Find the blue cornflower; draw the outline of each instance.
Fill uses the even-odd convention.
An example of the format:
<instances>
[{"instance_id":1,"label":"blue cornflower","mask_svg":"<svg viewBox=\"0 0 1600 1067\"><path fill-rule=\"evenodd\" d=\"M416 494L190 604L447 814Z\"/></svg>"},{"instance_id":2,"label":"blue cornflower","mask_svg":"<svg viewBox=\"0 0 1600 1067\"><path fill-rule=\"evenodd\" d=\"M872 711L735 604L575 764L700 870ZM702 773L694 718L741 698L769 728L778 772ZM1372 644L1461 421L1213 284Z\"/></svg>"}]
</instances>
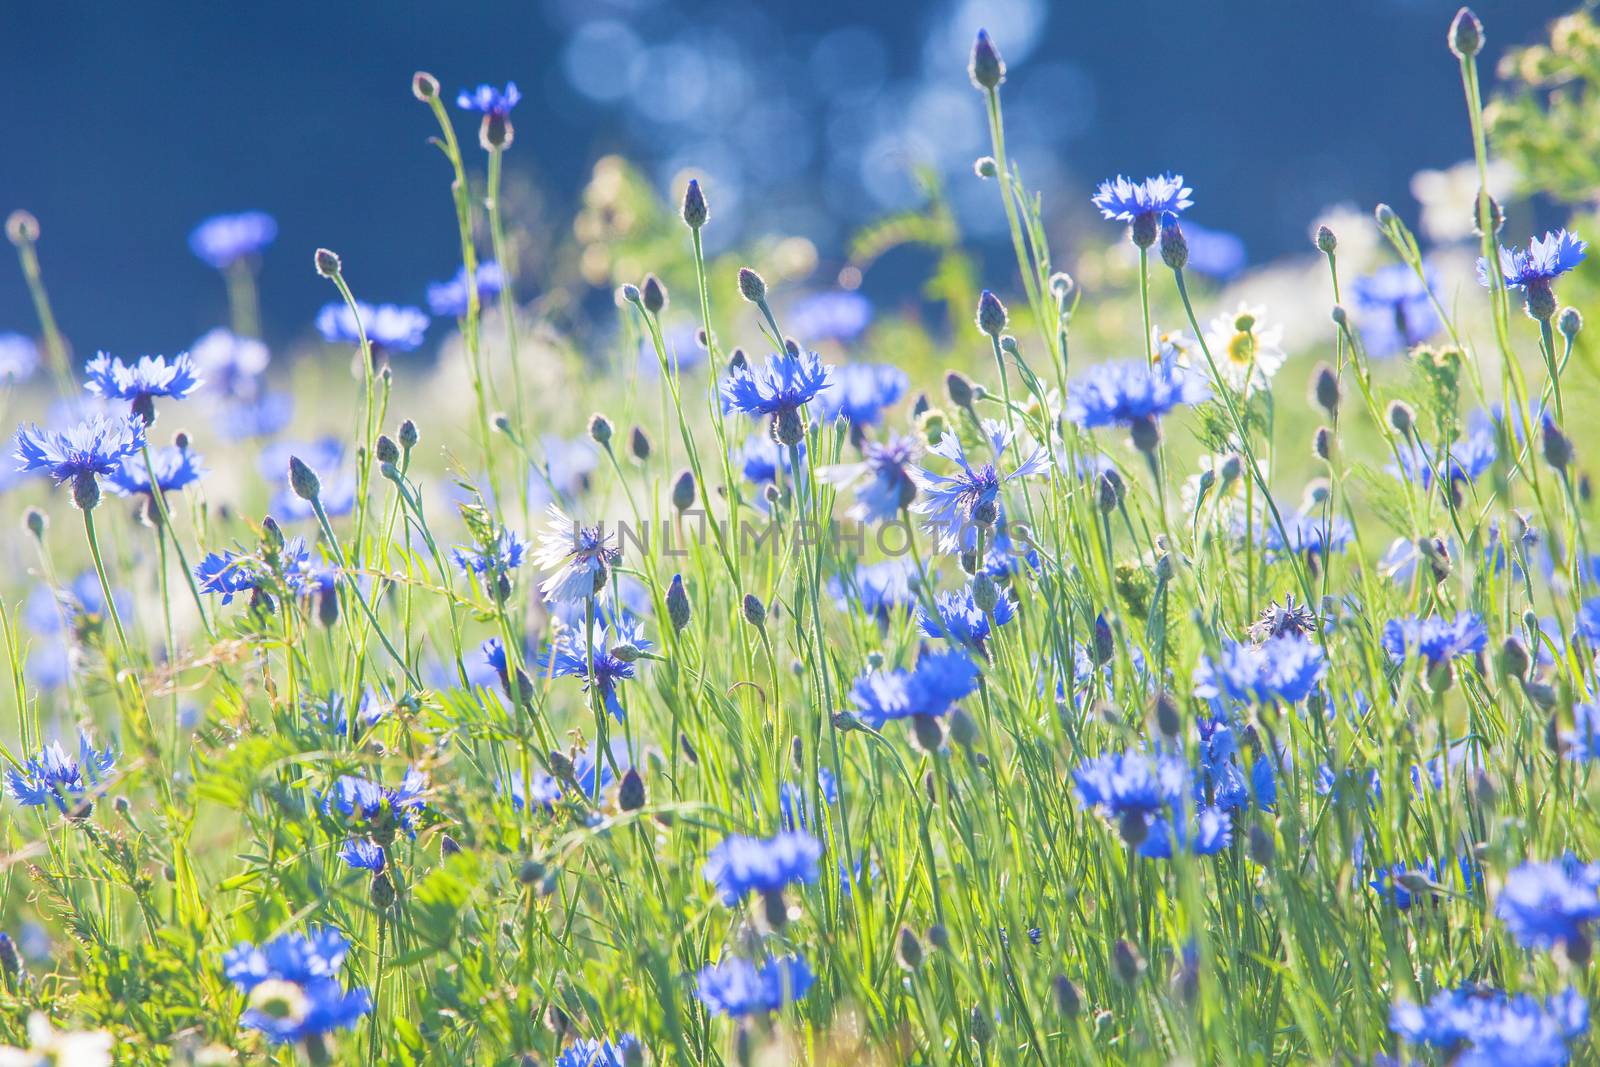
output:
<instances>
[{"instance_id":1,"label":"blue cornflower","mask_svg":"<svg viewBox=\"0 0 1600 1067\"><path fill-rule=\"evenodd\" d=\"M114 747L96 750L88 734L80 730L77 758L68 755L59 742L52 742L41 749L36 755L6 772L7 787L13 798L25 806L41 806L49 802L64 814L78 814L93 788L98 787L115 767Z\"/></svg>"},{"instance_id":2,"label":"blue cornflower","mask_svg":"<svg viewBox=\"0 0 1600 1067\"><path fill-rule=\"evenodd\" d=\"M795 478L790 450L780 445L768 434L752 434L733 456L744 478L757 486L778 483L780 474L785 481L793 482ZM805 442L801 441L796 447L802 462L797 482L803 486L806 482L806 466L803 462L807 453ZM763 494L757 494L751 504L764 512L768 506Z\"/></svg>"},{"instance_id":3,"label":"blue cornflower","mask_svg":"<svg viewBox=\"0 0 1600 1067\"><path fill-rule=\"evenodd\" d=\"M1373 879L1367 884L1382 897L1391 902L1401 911L1408 911L1418 899L1436 900L1440 893L1449 891L1450 887L1441 882L1439 864L1430 856L1419 863L1410 864L1398 863L1377 870ZM1463 855L1457 862L1463 890L1470 890L1477 879L1471 860Z\"/></svg>"},{"instance_id":4,"label":"blue cornflower","mask_svg":"<svg viewBox=\"0 0 1600 1067\"><path fill-rule=\"evenodd\" d=\"M97 504L99 496L98 477L112 475L126 458L138 455L145 443L145 421L137 416L122 418L97 414L62 432L46 431L34 423L21 427L15 437L17 458L20 472L48 471L57 484L73 481L74 502L80 507L91 508Z\"/></svg>"},{"instance_id":5,"label":"blue cornflower","mask_svg":"<svg viewBox=\"0 0 1600 1067\"><path fill-rule=\"evenodd\" d=\"M194 392L202 383L196 375L192 359L188 353L181 353L170 360L162 356L142 356L134 364L126 364L119 358L101 352L84 367L85 389L106 399L120 399L130 401L131 411L147 424L154 420L154 400L159 397L184 398Z\"/></svg>"},{"instance_id":6,"label":"blue cornflower","mask_svg":"<svg viewBox=\"0 0 1600 1067\"><path fill-rule=\"evenodd\" d=\"M880 729L887 720L919 716L936 717L944 714L957 701L970 694L977 687L979 669L963 651L953 649L941 652L923 652L913 670L875 671L863 674L854 684L850 693L850 699L862 721L874 729Z\"/></svg>"},{"instance_id":7,"label":"blue cornflower","mask_svg":"<svg viewBox=\"0 0 1600 1067\"><path fill-rule=\"evenodd\" d=\"M729 959L703 969L697 974L695 995L712 1013L736 1018L773 1012L805 995L814 981L814 975L804 960L797 956L775 958L770 956L760 965L739 958Z\"/></svg>"},{"instance_id":8,"label":"blue cornflower","mask_svg":"<svg viewBox=\"0 0 1600 1067\"><path fill-rule=\"evenodd\" d=\"M1595 597L1586 601L1581 605L1576 617L1575 626L1577 633L1595 645L1600 645L1600 597Z\"/></svg>"},{"instance_id":9,"label":"blue cornflower","mask_svg":"<svg viewBox=\"0 0 1600 1067\"><path fill-rule=\"evenodd\" d=\"M0 383L12 384L26 380L34 374L40 363L39 348L30 338L14 332L0 333Z\"/></svg>"},{"instance_id":10,"label":"blue cornflower","mask_svg":"<svg viewBox=\"0 0 1600 1067\"><path fill-rule=\"evenodd\" d=\"M812 814L811 793L803 788L790 782L783 782L779 789L780 823L785 831L801 830L809 832L812 828ZM818 767L817 779L818 789L825 807L837 804L838 794L837 781L832 771L825 767Z\"/></svg>"},{"instance_id":11,"label":"blue cornflower","mask_svg":"<svg viewBox=\"0 0 1600 1067\"><path fill-rule=\"evenodd\" d=\"M1135 846L1148 836L1152 823L1166 811L1182 804L1188 785L1188 771L1181 760L1172 756L1152 756L1139 751L1106 754L1086 761L1073 773L1076 797L1081 807L1098 811L1102 816L1118 821L1124 839Z\"/></svg>"},{"instance_id":12,"label":"blue cornflower","mask_svg":"<svg viewBox=\"0 0 1600 1067\"><path fill-rule=\"evenodd\" d=\"M1146 178L1142 183L1120 176L1102 182L1091 199L1106 219L1134 224L1141 223L1154 226L1162 216L1173 217L1192 205L1190 197L1192 190L1184 185L1182 176L1170 173Z\"/></svg>"},{"instance_id":13,"label":"blue cornflower","mask_svg":"<svg viewBox=\"0 0 1600 1067\"><path fill-rule=\"evenodd\" d=\"M180 491L194 484L206 473L199 456L186 447L167 446L151 454L151 464L147 466L142 456L126 456L117 469L106 477L113 493L123 496L153 493L149 468L154 467L156 484L163 494Z\"/></svg>"},{"instance_id":14,"label":"blue cornflower","mask_svg":"<svg viewBox=\"0 0 1600 1067\"><path fill-rule=\"evenodd\" d=\"M1432 450L1414 441L1398 451L1398 470L1406 479L1429 489L1437 482L1441 482L1451 500L1459 506L1464 498L1463 487L1474 482L1492 467L1498 456L1497 435L1492 425L1480 421L1466 436L1449 447L1447 456L1443 450Z\"/></svg>"},{"instance_id":15,"label":"blue cornflower","mask_svg":"<svg viewBox=\"0 0 1600 1067\"><path fill-rule=\"evenodd\" d=\"M1588 1007L1580 994L1572 988L1541 1001L1526 994L1510 997L1498 990L1463 987L1438 993L1424 1006L1401 1001L1391 1009L1390 1028L1408 1043L1437 1047L1456 1067L1560 1067L1570 1060L1566 1044L1582 1035L1588 1028Z\"/></svg>"},{"instance_id":16,"label":"blue cornflower","mask_svg":"<svg viewBox=\"0 0 1600 1067\"><path fill-rule=\"evenodd\" d=\"M1551 948L1559 944L1569 947L1581 946L1586 959L1589 934L1588 925L1600 917L1600 864L1584 864L1570 854L1559 861L1525 863L1508 874L1495 905L1495 913L1522 946L1528 948Z\"/></svg>"},{"instance_id":17,"label":"blue cornflower","mask_svg":"<svg viewBox=\"0 0 1600 1067\"><path fill-rule=\"evenodd\" d=\"M416 768L409 768L397 787L387 787L375 781L352 775L341 775L322 799L324 813L330 816L337 812L367 830L379 841L392 840L398 831L415 834L416 816L424 807L422 796L427 787L426 778Z\"/></svg>"},{"instance_id":18,"label":"blue cornflower","mask_svg":"<svg viewBox=\"0 0 1600 1067\"><path fill-rule=\"evenodd\" d=\"M276 223L272 216L260 211L250 211L241 213L214 216L203 221L190 233L189 242L192 251L201 260L216 269L225 269L235 262L258 254L275 240L278 230Z\"/></svg>"},{"instance_id":19,"label":"blue cornflower","mask_svg":"<svg viewBox=\"0 0 1600 1067\"><path fill-rule=\"evenodd\" d=\"M264 342L256 338L241 336L224 327L216 327L204 334L190 347L189 354L197 373L202 375L209 394L225 398L254 399L259 395L260 379L270 362L270 351Z\"/></svg>"},{"instance_id":20,"label":"blue cornflower","mask_svg":"<svg viewBox=\"0 0 1600 1067\"><path fill-rule=\"evenodd\" d=\"M971 587L940 593L936 599L937 617L931 616L925 608L919 609L919 625L924 635L934 638L944 638L954 643L967 646L984 653L993 628L1005 625L1015 617L1015 605L1008 592L1000 591L992 612L986 613L976 604Z\"/></svg>"},{"instance_id":21,"label":"blue cornflower","mask_svg":"<svg viewBox=\"0 0 1600 1067\"><path fill-rule=\"evenodd\" d=\"M828 484L856 486L855 503L849 511L850 517L862 522L881 522L893 519L916 498L917 484L912 465L918 451L917 441L909 437L891 433L885 441L867 441L862 449L863 462L823 467L818 472L819 479Z\"/></svg>"},{"instance_id":22,"label":"blue cornflower","mask_svg":"<svg viewBox=\"0 0 1600 1067\"><path fill-rule=\"evenodd\" d=\"M1228 641L1224 643L1217 661L1204 656L1193 674L1195 696L1209 700L1223 697L1240 702L1297 704L1313 691L1327 670L1326 656L1319 645L1296 635L1286 634L1257 645Z\"/></svg>"},{"instance_id":23,"label":"blue cornflower","mask_svg":"<svg viewBox=\"0 0 1600 1067\"><path fill-rule=\"evenodd\" d=\"M927 516L927 531L936 535L940 552L970 551L975 548L979 527L993 527L1000 519L999 495L1002 484L1023 477L1042 474L1050 468L1050 459L1044 447L1038 447L1002 478L993 462L974 468L968 460L958 436L947 431L928 449L931 453L956 463L960 469L954 475L942 475L923 467L912 467L909 473L923 495L909 508L913 512ZM1014 439L1012 433L995 420L984 420L981 431L996 457L1002 457Z\"/></svg>"},{"instance_id":24,"label":"blue cornflower","mask_svg":"<svg viewBox=\"0 0 1600 1067\"><path fill-rule=\"evenodd\" d=\"M1086 429L1108 426L1153 426L1156 419L1180 405L1196 404L1210 397L1210 388L1198 374L1176 364L1150 365L1140 359L1096 364L1069 383L1064 413L1069 420Z\"/></svg>"},{"instance_id":25,"label":"blue cornflower","mask_svg":"<svg viewBox=\"0 0 1600 1067\"><path fill-rule=\"evenodd\" d=\"M592 802L616 783L618 771L624 773L633 765L625 741L618 739L611 743L611 758L607 759L587 749L572 756L572 782L580 792ZM532 794L534 803L549 811L562 796L568 784L546 773L537 772L532 775ZM514 773L506 785L514 810L521 810L524 803L524 787L520 776ZM618 770L613 771L612 762Z\"/></svg>"},{"instance_id":26,"label":"blue cornflower","mask_svg":"<svg viewBox=\"0 0 1600 1067\"><path fill-rule=\"evenodd\" d=\"M236 594L255 590L260 584L262 577L256 559L229 551L209 553L195 568L194 572L201 591L209 593L221 593L223 605L228 605Z\"/></svg>"},{"instance_id":27,"label":"blue cornflower","mask_svg":"<svg viewBox=\"0 0 1600 1067\"><path fill-rule=\"evenodd\" d=\"M458 108L465 111L474 111L503 118L520 102L521 94L515 82L508 82L503 91L490 84L481 84L475 89L462 89L458 94L456 102Z\"/></svg>"},{"instance_id":28,"label":"blue cornflower","mask_svg":"<svg viewBox=\"0 0 1600 1067\"><path fill-rule=\"evenodd\" d=\"M313 714L321 723L331 728L341 737L347 734L349 726L348 702L341 692L333 690L324 698L308 698L305 702L306 710ZM358 732L371 729L383 720L390 710L390 705L371 687L364 689L358 702L356 717Z\"/></svg>"},{"instance_id":29,"label":"blue cornflower","mask_svg":"<svg viewBox=\"0 0 1600 1067\"><path fill-rule=\"evenodd\" d=\"M857 565L852 585L837 575L829 579L829 591L840 610L847 610L854 604L883 625L887 625L894 614L908 609L916 599L915 589L921 577L914 560L900 558L869 565Z\"/></svg>"},{"instance_id":30,"label":"blue cornflower","mask_svg":"<svg viewBox=\"0 0 1600 1067\"><path fill-rule=\"evenodd\" d=\"M383 871L387 865L386 853L382 847L369 838L353 838L341 848L339 855L351 868L371 871L375 873Z\"/></svg>"},{"instance_id":31,"label":"blue cornflower","mask_svg":"<svg viewBox=\"0 0 1600 1067\"><path fill-rule=\"evenodd\" d=\"M553 604L580 604L592 598L604 598L610 571L622 558L614 535L607 535L602 526L590 527L582 526L563 512L558 505L551 504L547 510L549 521L541 535L534 561L542 569L554 571L540 586L541 593Z\"/></svg>"},{"instance_id":32,"label":"blue cornflower","mask_svg":"<svg viewBox=\"0 0 1600 1067\"><path fill-rule=\"evenodd\" d=\"M326 304L317 315L316 326L323 338L330 343L360 344L363 328L369 345L377 350L411 352L421 345L430 320L419 308L389 304L374 306L358 302L359 323L348 305L342 302Z\"/></svg>"},{"instance_id":33,"label":"blue cornflower","mask_svg":"<svg viewBox=\"0 0 1600 1067\"><path fill-rule=\"evenodd\" d=\"M1277 799L1277 781L1273 760L1265 753L1258 753L1251 764L1248 777L1242 767L1236 733L1226 711L1209 717L1202 717L1197 720L1199 739L1192 794L1199 805L1230 811L1246 809L1253 803L1265 810L1273 810Z\"/></svg>"},{"instance_id":34,"label":"blue cornflower","mask_svg":"<svg viewBox=\"0 0 1600 1067\"><path fill-rule=\"evenodd\" d=\"M1438 333L1443 325L1430 294L1437 281L1433 268L1424 263L1422 278L1409 264L1397 263L1382 266L1369 275L1357 277L1351 287L1354 305L1360 311L1366 350L1374 356L1385 356L1404 351Z\"/></svg>"},{"instance_id":35,"label":"blue cornflower","mask_svg":"<svg viewBox=\"0 0 1600 1067\"><path fill-rule=\"evenodd\" d=\"M307 935L288 933L258 947L245 941L224 955L224 973L246 996L246 1008L240 1019L241 1026L263 1032L272 1044L300 1042L335 1030L351 1028L372 1009L367 989L344 990L338 976L348 950L347 940L335 929L312 927Z\"/></svg>"},{"instance_id":36,"label":"blue cornflower","mask_svg":"<svg viewBox=\"0 0 1600 1067\"><path fill-rule=\"evenodd\" d=\"M785 323L793 335L809 342L827 341L850 342L860 335L870 323L873 316L872 303L857 291L842 290L813 294L802 298L794 303L785 316Z\"/></svg>"},{"instance_id":37,"label":"blue cornflower","mask_svg":"<svg viewBox=\"0 0 1600 1067\"><path fill-rule=\"evenodd\" d=\"M465 265L450 280L428 284L426 293L430 311L435 317L450 318L465 318L468 311L469 289ZM497 263L490 261L478 265L474 275L480 303L499 294L503 288L505 280L503 271Z\"/></svg>"},{"instance_id":38,"label":"blue cornflower","mask_svg":"<svg viewBox=\"0 0 1600 1067\"><path fill-rule=\"evenodd\" d=\"M1499 250L1500 267L1507 287L1528 290L1547 289L1553 280L1577 267L1585 259L1586 243L1569 231L1564 229L1546 233L1543 238L1533 238L1526 249L1511 249L1502 246ZM1481 257L1478 261L1479 284L1489 287L1487 262Z\"/></svg>"},{"instance_id":39,"label":"blue cornflower","mask_svg":"<svg viewBox=\"0 0 1600 1067\"><path fill-rule=\"evenodd\" d=\"M287 392L267 392L248 400L230 401L219 408L213 421L215 432L228 440L241 441L272 436L287 428L292 420L294 411L294 396Z\"/></svg>"},{"instance_id":40,"label":"blue cornflower","mask_svg":"<svg viewBox=\"0 0 1600 1067\"><path fill-rule=\"evenodd\" d=\"M614 1042L607 1039L578 1039L564 1049L556 1059L555 1067L625 1067L634 1061L641 1047L637 1038L630 1032L619 1036Z\"/></svg>"},{"instance_id":41,"label":"blue cornflower","mask_svg":"<svg viewBox=\"0 0 1600 1067\"><path fill-rule=\"evenodd\" d=\"M1187 815L1181 803L1172 810L1155 818L1149 825L1147 835L1136 850L1141 857L1152 859L1171 859L1175 851L1193 855L1213 855L1232 843L1232 821L1228 812L1216 807L1202 808L1192 816Z\"/></svg>"},{"instance_id":42,"label":"blue cornflower","mask_svg":"<svg viewBox=\"0 0 1600 1067\"><path fill-rule=\"evenodd\" d=\"M1354 528L1348 519L1339 515L1301 512L1290 509L1279 511L1282 527L1270 514L1262 516L1259 523L1259 540L1268 559L1279 559L1289 555L1313 555L1324 558L1331 554L1344 552L1354 538Z\"/></svg>"},{"instance_id":43,"label":"blue cornflower","mask_svg":"<svg viewBox=\"0 0 1600 1067\"><path fill-rule=\"evenodd\" d=\"M900 368L887 364L857 364L853 363L834 368L827 386L816 396L821 415L829 421L842 416L856 427L876 425L881 419L883 411L901 399L909 385L909 378Z\"/></svg>"},{"instance_id":44,"label":"blue cornflower","mask_svg":"<svg viewBox=\"0 0 1600 1067\"><path fill-rule=\"evenodd\" d=\"M1465 610L1449 621L1437 616L1422 618L1414 616L1390 620L1384 627L1381 640L1383 648L1395 662L1402 662L1410 655L1420 655L1432 669L1457 658L1481 652L1485 647L1487 632L1480 616Z\"/></svg>"},{"instance_id":45,"label":"blue cornflower","mask_svg":"<svg viewBox=\"0 0 1600 1067\"><path fill-rule=\"evenodd\" d=\"M816 838L804 831L785 831L767 839L744 836L729 836L713 849L703 869L703 876L714 885L723 903L730 906L736 905L752 894L780 894L789 884L814 884L819 876L818 864L822 849Z\"/></svg>"},{"instance_id":46,"label":"blue cornflower","mask_svg":"<svg viewBox=\"0 0 1600 1067\"><path fill-rule=\"evenodd\" d=\"M766 367L759 370L748 365L735 369L722 384L721 392L726 410L740 412L753 417L771 416L774 439L785 445L799 442L804 432L798 414L800 408L817 397L830 383L833 367L824 364L816 353L793 354L786 351L769 357Z\"/></svg>"},{"instance_id":47,"label":"blue cornflower","mask_svg":"<svg viewBox=\"0 0 1600 1067\"><path fill-rule=\"evenodd\" d=\"M552 677L571 676L585 679L585 692L589 685L590 658L592 653L594 677L606 708L621 722L626 716L618 697L619 683L634 677L636 672L635 655L627 652L627 659L613 653L626 646L639 653L649 653L654 646L643 637L643 623L621 610L614 613L596 613L592 645L585 645L585 624L561 626L550 648L535 657L535 665Z\"/></svg>"},{"instance_id":48,"label":"blue cornflower","mask_svg":"<svg viewBox=\"0 0 1600 1067\"><path fill-rule=\"evenodd\" d=\"M485 576L500 576L521 566L527 553L528 542L509 529L501 528L492 546L473 548L458 546L452 549L451 558L463 573Z\"/></svg>"}]
</instances>

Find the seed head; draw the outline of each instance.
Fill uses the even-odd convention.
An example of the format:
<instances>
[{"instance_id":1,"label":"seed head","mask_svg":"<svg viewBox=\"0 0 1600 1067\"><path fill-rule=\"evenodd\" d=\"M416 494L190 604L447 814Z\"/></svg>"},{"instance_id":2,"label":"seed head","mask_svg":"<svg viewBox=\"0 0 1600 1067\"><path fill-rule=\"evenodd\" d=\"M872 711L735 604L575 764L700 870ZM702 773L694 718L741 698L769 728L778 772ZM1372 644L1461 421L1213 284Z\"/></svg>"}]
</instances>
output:
<instances>
[{"instance_id":1,"label":"seed head","mask_svg":"<svg viewBox=\"0 0 1600 1067\"><path fill-rule=\"evenodd\" d=\"M424 71L419 71L413 74L411 84L413 95L420 101L425 103L436 98L439 92L439 82L432 74Z\"/></svg>"},{"instance_id":2,"label":"seed head","mask_svg":"<svg viewBox=\"0 0 1600 1067\"><path fill-rule=\"evenodd\" d=\"M314 255L314 263L317 274L330 279L340 276L342 269L341 260L337 253L325 248L318 248Z\"/></svg>"}]
</instances>

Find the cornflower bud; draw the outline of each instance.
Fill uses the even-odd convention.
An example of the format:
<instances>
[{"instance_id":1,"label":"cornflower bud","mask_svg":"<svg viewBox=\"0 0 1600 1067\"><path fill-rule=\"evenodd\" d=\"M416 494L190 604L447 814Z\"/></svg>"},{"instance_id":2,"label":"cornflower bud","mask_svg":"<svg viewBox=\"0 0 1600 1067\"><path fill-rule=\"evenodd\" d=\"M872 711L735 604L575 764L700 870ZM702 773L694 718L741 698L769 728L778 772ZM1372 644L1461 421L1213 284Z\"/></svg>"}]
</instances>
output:
<instances>
[{"instance_id":1,"label":"cornflower bud","mask_svg":"<svg viewBox=\"0 0 1600 1067\"><path fill-rule=\"evenodd\" d=\"M697 179L690 179L683 200L681 214L684 223L693 230L698 230L706 224L709 217L708 204Z\"/></svg>"},{"instance_id":2,"label":"cornflower bud","mask_svg":"<svg viewBox=\"0 0 1600 1067\"><path fill-rule=\"evenodd\" d=\"M994 91L1005 79L1005 63L990 38L986 30L980 29L976 36L971 53L968 70L970 79L975 88L984 91Z\"/></svg>"}]
</instances>

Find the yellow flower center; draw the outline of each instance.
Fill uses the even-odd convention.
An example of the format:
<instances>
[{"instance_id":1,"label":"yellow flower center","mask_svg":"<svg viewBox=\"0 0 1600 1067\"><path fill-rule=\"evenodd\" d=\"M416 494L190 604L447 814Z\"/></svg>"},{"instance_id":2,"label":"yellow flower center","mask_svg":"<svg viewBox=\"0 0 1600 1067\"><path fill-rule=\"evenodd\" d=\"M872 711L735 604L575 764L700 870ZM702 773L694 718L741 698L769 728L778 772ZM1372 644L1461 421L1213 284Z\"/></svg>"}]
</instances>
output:
<instances>
[{"instance_id":1,"label":"yellow flower center","mask_svg":"<svg viewBox=\"0 0 1600 1067\"><path fill-rule=\"evenodd\" d=\"M1247 365L1254 361L1256 350L1253 334L1247 331L1242 331L1234 334L1228 343L1227 348L1228 357L1234 364Z\"/></svg>"}]
</instances>

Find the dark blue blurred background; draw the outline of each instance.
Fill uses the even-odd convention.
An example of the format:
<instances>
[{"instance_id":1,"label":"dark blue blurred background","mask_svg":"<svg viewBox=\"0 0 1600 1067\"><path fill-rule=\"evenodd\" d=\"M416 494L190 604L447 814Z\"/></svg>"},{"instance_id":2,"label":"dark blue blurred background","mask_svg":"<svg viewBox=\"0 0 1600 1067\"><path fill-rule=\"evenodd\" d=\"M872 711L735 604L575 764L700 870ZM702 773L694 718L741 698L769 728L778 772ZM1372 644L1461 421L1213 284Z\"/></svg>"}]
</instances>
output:
<instances>
[{"instance_id":1,"label":"dark blue blurred background","mask_svg":"<svg viewBox=\"0 0 1600 1067\"><path fill-rule=\"evenodd\" d=\"M542 187L547 224L562 227L596 156L615 150L637 160L664 191L689 167L706 177L721 242L769 232L803 233L828 252L860 221L917 201L909 166L927 160L947 172L964 228L980 240L1001 222L992 187L969 178L972 159L988 151L979 98L965 79L971 33L986 25L1012 67L1004 93L1014 156L1050 200L1084 202L1100 177L1180 169L1196 190L1193 219L1243 235L1254 261L1304 246L1309 219L1332 201L1407 203L1412 172L1465 159L1470 150L1456 67L1443 42L1455 0L1340 0L1336 3L990 0L695 4L670 0L537 0L527 3L96 3L8 4L0 16L0 61L8 75L8 101L0 115L0 213L25 206L42 220L44 269L64 328L80 351L173 352L225 317L222 282L188 253L186 234L205 215L257 207L275 214L282 230L262 269L267 340L281 343L303 332L330 290L311 270L315 245L336 248L364 299L421 303L426 281L449 276L458 260L444 161L425 143L434 121L408 92L413 69L433 70L448 91L484 80L517 80L525 95L507 168ZM1566 5L1552 0L1494 0L1478 5L1489 34L1486 70L1506 46L1530 41ZM0 330L37 331L16 262L8 247L0 264ZM457 127L476 161L475 122L463 115Z\"/></svg>"}]
</instances>

